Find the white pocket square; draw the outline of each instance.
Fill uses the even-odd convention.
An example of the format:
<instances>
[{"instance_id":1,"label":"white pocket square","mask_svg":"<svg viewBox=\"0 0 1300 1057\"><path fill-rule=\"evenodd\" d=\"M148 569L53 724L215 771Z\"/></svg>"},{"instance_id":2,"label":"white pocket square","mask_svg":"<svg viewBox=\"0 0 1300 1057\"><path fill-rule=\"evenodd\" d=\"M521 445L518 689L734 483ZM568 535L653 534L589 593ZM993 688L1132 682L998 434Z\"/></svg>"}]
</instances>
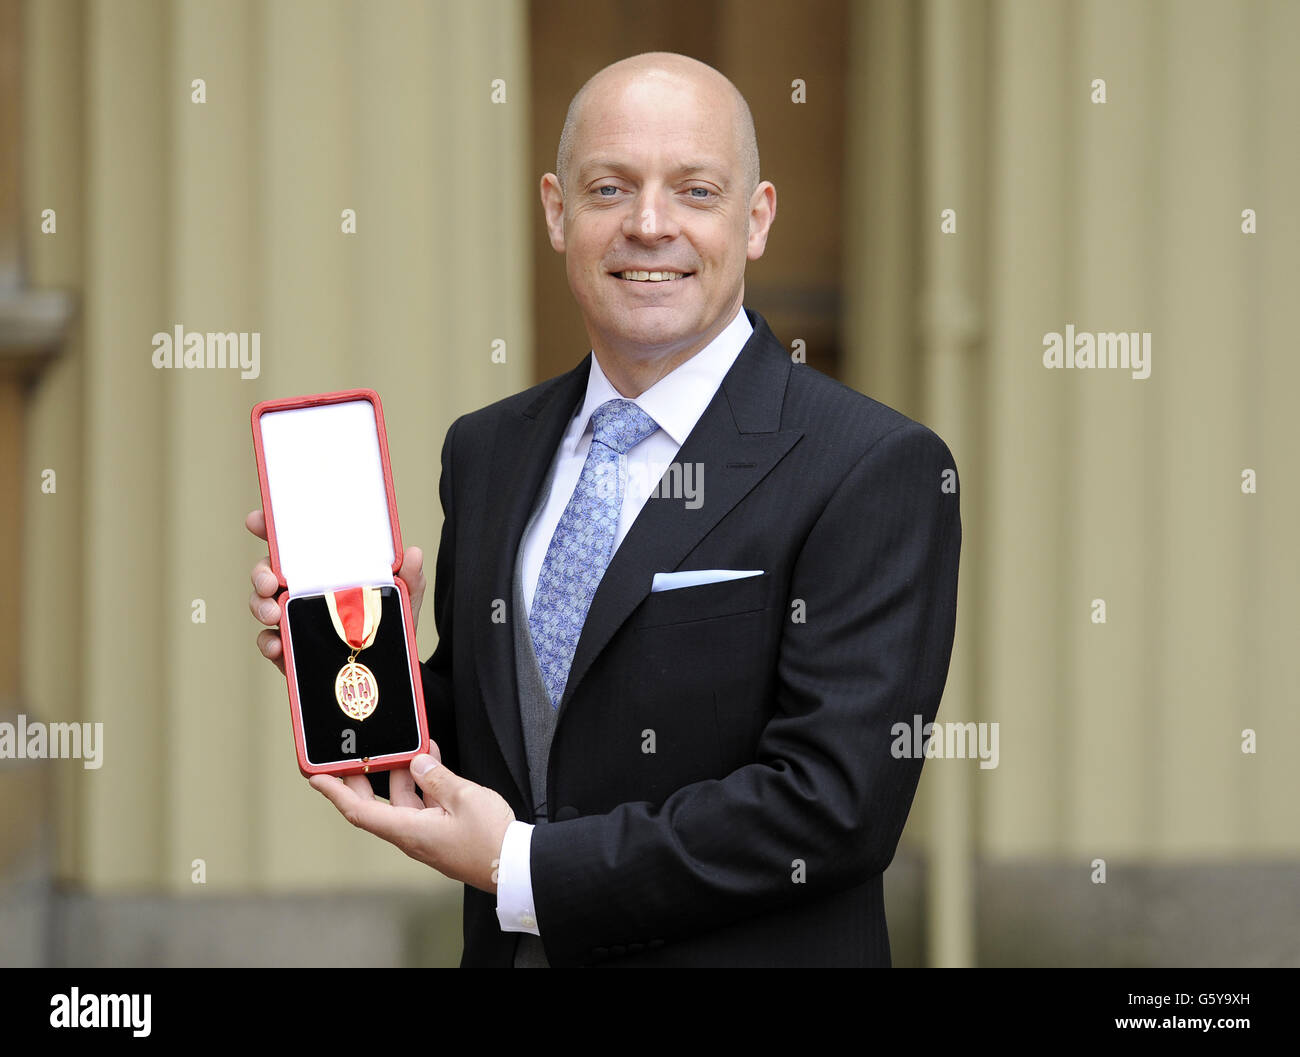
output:
<instances>
[{"instance_id":1,"label":"white pocket square","mask_svg":"<svg viewBox=\"0 0 1300 1057\"><path fill-rule=\"evenodd\" d=\"M736 570L714 569L712 570L694 570L674 572L662 572L654 574L651 591L656 592L756 576L763 574L763 570Z\"/></svg>"}]
</instances>

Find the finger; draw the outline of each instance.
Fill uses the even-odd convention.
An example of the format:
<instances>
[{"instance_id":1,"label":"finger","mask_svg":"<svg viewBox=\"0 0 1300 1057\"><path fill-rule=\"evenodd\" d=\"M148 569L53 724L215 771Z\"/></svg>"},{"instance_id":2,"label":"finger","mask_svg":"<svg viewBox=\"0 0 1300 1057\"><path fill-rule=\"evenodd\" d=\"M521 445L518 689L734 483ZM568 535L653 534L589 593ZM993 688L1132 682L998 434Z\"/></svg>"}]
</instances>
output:
<instances>
[{"instance_id":1,"label":"finger","mask_svg":"<svg viewBox=\"0 0 1300 1057\"><path fill-rule=\"evenodd\" d=\"M428 752L437 760L441 763L442 759L440 749L436 742L432 739L430 739Z\"/></svg>"},{"instance_id":2,"label":"finger","mask_svg":"<svg viewBox=\"0 0 1300 1057\"><path fill-rule=\"evenodd\" d=\"M375 800L374 790L369 781L364 775L350 775L343 778L344 783L358 795L361 799Z\"/></svg>"},{"instance_id":3,"label":"finger","mask_svg":"<svg viewBox=\"0 0 1300 1057\"><path fill-rule=\"evenodd\" d=\"M426 589L426 579L423 573L423 553L419 547L411 547L406 550L403 561L403 568L399 574L407 585L411 600L413 624L418 622L423 596Z\"/></svg>"},{"instance_id":4,"label":"finger","mask_svg":"<svg viewBox=\"0 0 1300 1057\"><path fill-rule=\"evenodd\" d=\"M400 806L418 808L424 808L424 803L417 794L415 784L408 770L397 768L389 773L389 802L395 806Z\"/></svg>"},{"instance_id":5,"label":"finger","mask_svg":"<svg viewBox=\"0 0 1300 1057\"><path fill-rule=\"evenodd\" d=\"M343 779L329 775L314 775L309 780L310 785L329 799L333 805L355 825L362 825L363 813L379 804L372 794L367 797L360 794Z\"/></svg>"},{"instance_id":6,"label":"finger","mask_svg":"<svg viewBox=\"0 0 1300 1057\"><path fill-rule=\"evenodd\" d=\"M278 590L279 584L278 580L270 567L268 556L263 556L253 567L250 579L257 593L262 596L269 598L274 597Z\"/></svg>"},{"instance_id":7,"label":"finger","mask_svg":"<svg viewBox=\"0 0 1300 1057\"><path fill-rule=\"evenodd\" d=\"M275 600L267 598L253 591L249 598L249 605L250 611L260 622L269 626L278 626L280 618L280 606Z\"/></svg>"},{"instance_id":8,"label":"finger","mask_svg":"<svg viewBox=\"0 0 1300 1057\"><path fill-rule=\"evenodd\" d=\"M278 632L265 628L257 637L257 643L260 650L265 657L272 660L282 656L282 644Z\"/></svg>"},{"instance_id":9,"label":"finger","mask_svg":"<svg viewBox=\"0 0 1300 1057\"><path fill-rule=\"evenodd\" d=\"M411 816L409 809L399 809L376 798L372 795L363 798L349 783L327 775L315 775L309 780L309 784L324 795L349 822L399 846L401 841L405 839Z\"/></svg>"},{"instance_id":10,"label":"finger","mask_svg":"<svg viewBox=\"0 0 1300 1057\"><path fill-rule=\"evenodd\" d=\"M250 532L261 540L266 541L268 537L263 511L259 508L250 512L246 517L245 525Z\"/></svg>"},{"instance_id":11,"label":"finger","mask_svg":"<svg viewBox=\"0 0 1300 1057\"><path fill-rule=\"evenodd\" d=\"M258 648L266 658L274 663L281 673L285 673L282 644L278 633L267 629L259 633L257 640Z\"/></svg>"},{"instance_id":12,"label":"finger","mask_svg":"<svg viewBox=\"0 0 1300 1057\"><path fill-rule=\"evenodd\" d=\"M406 582L409 588L413 588L422 578L423 555L420 547L412 546L405 549L402 565L399 574Z\"/></svg>"}]
</instances>

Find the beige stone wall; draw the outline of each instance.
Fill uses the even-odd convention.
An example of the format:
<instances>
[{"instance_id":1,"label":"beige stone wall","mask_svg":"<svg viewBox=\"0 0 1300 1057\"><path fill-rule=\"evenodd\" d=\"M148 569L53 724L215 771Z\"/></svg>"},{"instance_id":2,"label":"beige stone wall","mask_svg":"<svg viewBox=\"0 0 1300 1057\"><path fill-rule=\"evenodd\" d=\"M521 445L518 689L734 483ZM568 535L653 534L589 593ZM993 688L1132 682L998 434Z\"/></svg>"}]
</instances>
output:
<instances>
[{"instance_id":1,"label":"beige stone wall","mask_svg":"<svg viewBox=\"0 0 1300 1057\"><path fill-rule=\"evenodd\" d=\"M849 262L849 382L924 419L949 441L962 475L964 536L957 647L940 719L1000 723L1000 766L988 771L944 760L928 765L908 831L930 851L934 961L961 965L972 958L972 857L1069 861L1086 874L1092 861L1183 863L1295 858L1300 850L1300 784L1291 754L1300 737L1291 654L1300 571L1295 554L1297 420L1290 405L1300 381L1289 306L1296 290L1300 145L1294 133L1300 10L1289 2L932 2L856 4L850 166L867 175L860 199L848 202L857 262ZM1151 377L1140 381L1119 370L1049 370L1042 365L1043 337L1072 323L1079 331L1152 333ZM940 233L940 210L956 209L957 233ZM1256 210L1258 233L1242 233L1242 210ZM1257 471L1258 493L1242 494L1243 470ZM1257 731L1258 753L1242 753L1244 729ZM1092 622L1093 599L1106 601L1106 624ZM1107 102L1093 103L1093 79L1105 79Z\"/></svg>"},{"instance_id":2,"label":"beige stone wall","mask_svg":"<svg viewBox=\"0 0 1300 1057\"><path fill-rule=\"evenodd\" d=\"M100 892L145 889L192 893L191 861L206 860L208 892L314 889L390 883L422 890L457 887L341 820L297 773L283 680L253 647L257 626L247 611L248 573L262 546L242 529L244 513L260 504L247 416L258 400L362 385L383 397L404 539L435 556L441 519L437 496L440 443L453 417L524 387L532 374L527 238L534 182L524 168L527 65L521 3L181 2L28 2L26 186L33 205L58 207L58 236L31 239L30 282L76 289L84 304L79 336L32 396L26 480L56 467L58 493L30 502L25 534L30 622L24 645L25 699L33 717L104 723L104 766L97 771L58 763L59 875ZM179 325L198 331L260 332L260 372L154 369L152 335ZM418 635L424 657L436 642L429 618ZM341 210L356 210L357 234L341 233ZM493 340L506 341L507 364L491 363ZM195 77L206 81L206 103L191 101ZM494 79L505 81L506 103L491 102ZM205 601L206 623L192 623L193 600Z\"/></svg>"}]
</instances>

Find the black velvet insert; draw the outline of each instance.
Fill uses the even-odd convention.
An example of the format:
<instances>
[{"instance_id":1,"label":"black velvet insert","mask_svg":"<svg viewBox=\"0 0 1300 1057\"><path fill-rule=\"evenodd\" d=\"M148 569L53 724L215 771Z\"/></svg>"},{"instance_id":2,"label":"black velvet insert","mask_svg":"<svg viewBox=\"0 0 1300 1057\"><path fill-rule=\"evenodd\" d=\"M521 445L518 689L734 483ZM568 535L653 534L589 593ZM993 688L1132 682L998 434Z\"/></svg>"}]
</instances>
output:
<instances>
[{"instance_id":1,"label":"black velvet insert","mask_svg":"<svg viewBox=\"0 0 1300 1057\"><path fill-rule=\"evenodd\" d=\"M374 674L380 691L376 710L363 721L354 720L341 710L334 693L335 678L350 656L350 648L338 635L331 620L324 595L299 596L288 600L286 627L291 641L308 760L316 765L416 751L421 745L405 635L401 598L395 586L380 587L382 602L380 623L374 642L355 658ZM344 752L344 731L355 730L354 752Z\"/></svg>"}]
</instances>

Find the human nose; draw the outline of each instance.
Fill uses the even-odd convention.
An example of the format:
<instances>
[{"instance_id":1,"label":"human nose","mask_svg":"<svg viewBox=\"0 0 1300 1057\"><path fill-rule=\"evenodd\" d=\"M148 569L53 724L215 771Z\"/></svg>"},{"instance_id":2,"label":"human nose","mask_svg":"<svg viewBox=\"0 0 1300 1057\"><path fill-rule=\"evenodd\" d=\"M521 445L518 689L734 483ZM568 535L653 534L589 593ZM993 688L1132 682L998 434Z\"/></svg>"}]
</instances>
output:
<instances>
[{"instance_id":1,"label":"human nose","mask_svg":"<svg viewBox=\"0 0 1300 1057\"><path fill-rule=\"evenodd\" d=\"M671 212L669 196L661 185L646 184L641 190L634 201L634 208L624 221L623 230L626 237L642 241L656 241L677 236L680 229Z\"/></svg>"}]
</instances>

